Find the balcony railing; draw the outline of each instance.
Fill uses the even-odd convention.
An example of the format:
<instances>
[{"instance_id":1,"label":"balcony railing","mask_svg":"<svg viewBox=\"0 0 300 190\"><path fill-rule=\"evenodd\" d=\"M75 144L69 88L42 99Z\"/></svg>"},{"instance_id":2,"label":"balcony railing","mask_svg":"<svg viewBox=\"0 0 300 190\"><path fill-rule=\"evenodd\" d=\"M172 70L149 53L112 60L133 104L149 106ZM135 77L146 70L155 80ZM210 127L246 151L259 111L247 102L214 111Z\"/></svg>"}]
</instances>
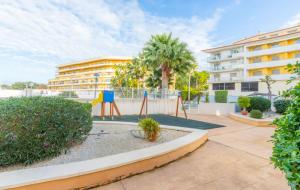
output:
<instances>
[{"instance_id":1,"label":"balcony railing","mask_svg":"<svg viewBox=\"0 0 300 190\"><path fill-rule=\"evenodd\" d=\"M284 46L274 47L272 48L259 50L246 52L245 55L247 57L253 57L265 55L275 54L284 52L295 51L300 50L300 44L294 44L292 45Z\"/></svg>"},{"instance_id":2,"label":"balcony railing","mask_svg":"<svg viewBox=\"0 0 300 190\"><path fill-rule=\"evenodd\" d=\"M244 66L248 69L253 69L264 68L273 67L284 66L288 64L293 64L297 62L298 61L300 61L300 58L293 58L295 59L290 59L280 60L264 62L255 63L247 64Z\"/></svg>"},{"instance_id":3,"label":"balcony railing","mask_svg":"<svg viewBox=\"0 0 300 190\"><path fill-rule=\"evenodd\" d=\"M233 53L225 56L211 56L207 58L208 63L209 62L213 62L230 60L240 58L243 56L243 52L235 52L237 53Z\"/></svg>"},{"instance_id":4,"label":"balcony railing","mask_svg":"<svg viewBox=\"0 0 300 190\"><path fill-rule=\"evenodd\" d=\"M210 77L209 82L231 82L240 81L244 78L240 77L222 77L218 78L211 78Z\"/></svg>"},{"instance_id":5,"label":"balcony railing","mask_svg":"<svg viewBox=\"0 0 300 190\"><path fill-rule=\"evenodd\" d=\"M291 77L295 77L297 75L289 74L279 74L277 75L270 75L273 80L287 80L291 78ZM247 81L260 81L260 79L262 79L266 76L262 75L260 76L248 76L244 79Z\"/></svg>"}]
</instances>

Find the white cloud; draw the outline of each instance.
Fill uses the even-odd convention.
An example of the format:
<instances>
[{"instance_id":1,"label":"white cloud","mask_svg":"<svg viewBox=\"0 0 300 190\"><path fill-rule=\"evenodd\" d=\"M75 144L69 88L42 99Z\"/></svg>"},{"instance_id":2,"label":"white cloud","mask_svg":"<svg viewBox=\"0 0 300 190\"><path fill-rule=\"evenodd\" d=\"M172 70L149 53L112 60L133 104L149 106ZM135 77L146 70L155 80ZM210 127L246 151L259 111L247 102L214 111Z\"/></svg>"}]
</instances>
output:
<instances>
[{"instance_id":1,"label":"white cloud","mask_svg":"<svg viewBox=\"0 0 300 190\"><path fill-rule=\"evenodd\" d=\"M300 11L299 13L293 16L289 21L284 24L284 27L288 27L293 26L299 24L300 24Z\"/></svg>"},{"instance_id":2,"label":"white cloud","mask_svg":"<svg viewBox=\"0 0 300 190\"><path fill-rule=\"evenodd\" d=\"M203 62L203 56L202 49L210 47L212 39L210 33L215 27L222 14L222 10L216 10L215 14L208 18L201 18L197 17L187 18L166 18L152 15L143 11L137 1L113 1L109 2L98 0L80 1L82 0L68 0L64 1L56 0L41 1L29 0L13 1L15 0L2 0L0 6L0 81L6 81L29 80L46 82L50 78L54 77L55 66L58 64L78 60L104 56L135 56L140 51L144 44L152 34L156 34L164 32L172 32L173 35L188 43L190 49L193 51L199 62Z\"/></svg>"}]
</instances>

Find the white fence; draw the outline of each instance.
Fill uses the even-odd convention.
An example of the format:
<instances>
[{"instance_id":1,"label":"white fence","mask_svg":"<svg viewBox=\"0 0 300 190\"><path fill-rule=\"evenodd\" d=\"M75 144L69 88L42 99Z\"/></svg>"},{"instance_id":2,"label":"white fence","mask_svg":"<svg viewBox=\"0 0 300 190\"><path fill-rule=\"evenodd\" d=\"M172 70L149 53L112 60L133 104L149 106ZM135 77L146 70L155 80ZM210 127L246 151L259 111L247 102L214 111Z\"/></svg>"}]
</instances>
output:
<instances>
[{"instance_id":1,"label":"white fence","mask_svg":"<svg viewBox=\"0 0 300 190\"><path fill-rule=\"evenodd\" d=\"M148 100L148 114L174 114L176 110L176 99L158 99L154 100ZM124 115L139 114L142 104L142 99L116 99L115 101L120 111L121 115ZM97 104L99 105L93 107L93 112L92 110L93 115L100 115L100 104ZM107 102L106 107L106 111L105 109L107 116L109 113L109 105Z\"/></svg>"},{"instance_id":2,"label":"white fence","mask_svg":"<svg viewBox=\"0 0 300 190\"><path fill-rule=\"evenodd\" d=\"M52 92L47 90L41 89L32 89L16 90L0 89L0 98L18 97L25 96L55 96L59 94L58 92Z\"/></svg>"},{"instance_id":3,"label":"white fence","mask_svg":"<svg viewBox=\"0 0 300 190\"><path fill-rule=\"evenodd\" d=\"M230 114L235 112L235 103L199 103L197 107L193 107L189 109L190 111L190 113L196 114L213 115L218 115L216 116L224 115L226 116Z\"/></svg>"}]
</instances>

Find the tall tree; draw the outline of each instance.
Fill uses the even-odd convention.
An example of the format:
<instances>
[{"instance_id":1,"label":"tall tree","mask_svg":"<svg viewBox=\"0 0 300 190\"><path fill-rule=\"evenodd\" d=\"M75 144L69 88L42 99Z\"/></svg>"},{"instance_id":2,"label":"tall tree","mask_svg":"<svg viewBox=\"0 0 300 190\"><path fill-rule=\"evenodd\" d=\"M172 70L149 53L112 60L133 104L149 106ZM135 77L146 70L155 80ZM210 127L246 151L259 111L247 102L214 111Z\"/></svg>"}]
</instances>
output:
<instances>
[{"instance_id":1,"label":"tall tree","mask_svg":"<svg viewBox=\"0 0 300 190\"><path fill-rule=\"evenodd\" d=\"M163 90L167 90L169 86L169 79L176 74L181 75L179 74L187 73L191 70L195 63L195 59L190 51L187 47L187 43L180 42L178 38L172 38L172 33L168 34L164 34L151 36L151 38L146 44L144 48L142 53L144 58L144 62L147 66L149 70L157 70L157 68L161 69L161 87Z\"/></svg>"},{"instance_id":2,"label":"tall tree","mask_svg":"<svg viewBox=\"0 0 300 190\"><path fill-rule=\"evenodd\" d=\"M273 85L276 81L271 78L271 76L267 75L266 74L265 78L264 78L259 81L266 83L268 91L268 98L271 102L272 98L272 94L271 89L272 83Z\"/></svg>"},{"instance_id":3,"label":"tall tree","mask_svg":"<svg viewBox=\"0 0 300 190\"><path fill-rule=\"evenodd\" d=\"M132 60L132 63L120 64L115 67L115 76L112 78L111 83L112 86L118 88L122 87L137 88L143 86L144 81L144 77L147 71L145 66L141 60L141 57L137 57Z\"/></svg>"}]
</instances>

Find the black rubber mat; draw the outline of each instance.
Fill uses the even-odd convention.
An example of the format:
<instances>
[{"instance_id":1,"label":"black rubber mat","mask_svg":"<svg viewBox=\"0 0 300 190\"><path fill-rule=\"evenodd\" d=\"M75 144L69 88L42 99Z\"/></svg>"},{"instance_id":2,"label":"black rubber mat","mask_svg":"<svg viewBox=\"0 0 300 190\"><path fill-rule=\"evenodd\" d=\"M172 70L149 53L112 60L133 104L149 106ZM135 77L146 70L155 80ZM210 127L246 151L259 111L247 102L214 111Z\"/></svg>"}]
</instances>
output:
<instances>
[{"instance_id":1,"label":"black rubber mat","mask_svg":"<svg viewBox=\"0 0 300 190\"><path fill-rule=\"evenodd\" d=\"M158 122L163 125L169 125L173 126L184 127L200 129L208 129L224 127L226 126L221 125L204 122L201 121L188 119L188 120L184 118L167 115L161 114L153 114L147 116L150 117L157 121ZM141 118L139 118L138 115L125 115L123 116L115 116L113 121L136 122ZM96 121L103 120L101 116L101 119L99 116L95 116L94 119ZM105 117L104 121L111 121L113 120L109 117Z\"/></svg>"}]
</instances>

